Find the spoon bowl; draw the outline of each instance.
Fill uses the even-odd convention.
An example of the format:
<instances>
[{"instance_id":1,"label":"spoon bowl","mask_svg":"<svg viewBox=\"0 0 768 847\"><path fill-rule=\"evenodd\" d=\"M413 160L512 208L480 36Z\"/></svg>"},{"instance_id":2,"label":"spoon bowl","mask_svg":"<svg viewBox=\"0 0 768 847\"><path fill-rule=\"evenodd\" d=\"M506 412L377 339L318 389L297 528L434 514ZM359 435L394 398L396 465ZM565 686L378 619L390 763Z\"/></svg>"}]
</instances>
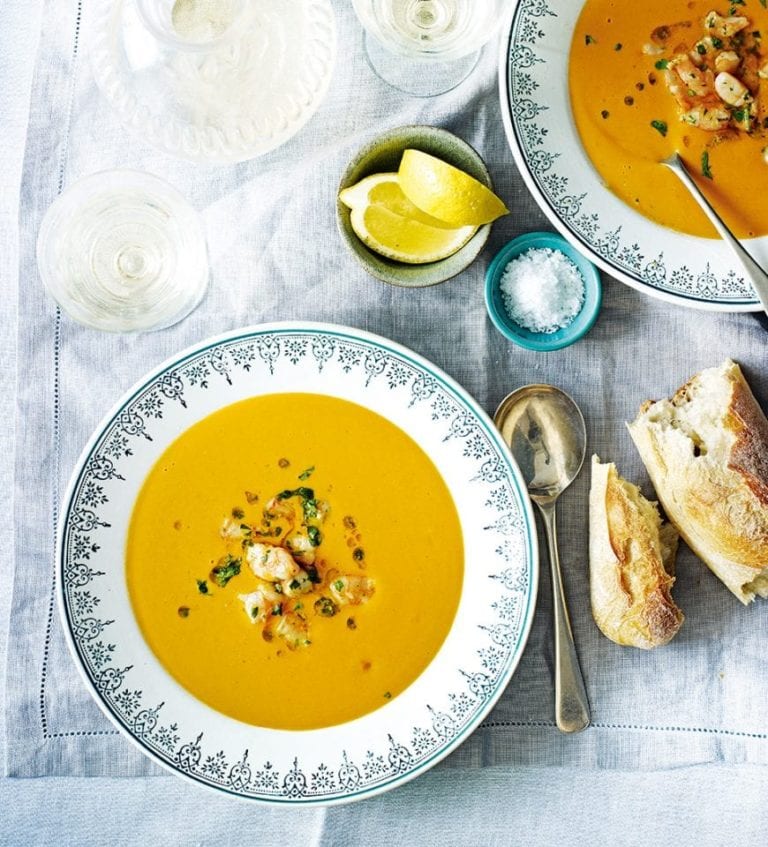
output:
<instances>
[{"instance_id":1,"label":"spoon bowl","mask_svg":"<svg viewBox=\"0 0 768 847\"><path fill-rule=\"evenodd\" d=\"M547 539L552 581L555 631L555 715L558 728L564 732L576 732L587 728L590 720L588 700L573 638L562 581L556 532L556 502L561 493L571 484L581 470L586 452L586 428L582 413L571 397L553 385L536 384L522 387L508 395L499 406L493 420L511 451L525 479L531 500L537 505L541 514Z\"/></svg>"},{"instance_id":2,"label":"spoon bowl","mask_svg":"<svg viewBox=\"0 0 768 847\"><path fill-rule=\"evenodd\" d=\"M586 452L586 428L582 412L569 396L552 385L528 385L509 394L500 405L495 416L495 421L505 441L510 448L527 482L529 494L534 501L556 497L569 486L581 470Z\"/></svg>"}]
</instances>

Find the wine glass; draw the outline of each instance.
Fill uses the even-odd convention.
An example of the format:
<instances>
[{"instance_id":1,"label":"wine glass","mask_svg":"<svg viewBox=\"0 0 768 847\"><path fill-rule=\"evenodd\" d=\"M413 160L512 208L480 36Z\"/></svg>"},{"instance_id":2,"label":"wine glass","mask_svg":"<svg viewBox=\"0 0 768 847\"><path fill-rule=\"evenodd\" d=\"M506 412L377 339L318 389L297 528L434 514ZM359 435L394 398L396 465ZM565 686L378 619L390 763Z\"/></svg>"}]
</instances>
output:
<instances>
[{"instance_id":1,"label":"wine glass","mask_svg":"<svg viewBox=\"0 0 768 847\"><path fill-rule=\"evenodd\" d=\"M37 241L38 266L44 286L70 318L92 328L116 332L139 331L167 327L181 320L197 306L207 289L209 270L204 232L196 212L174 188L156 176L132 170L115 170L96 173L74 183L51 204L43 219Z\"/></svg>"},{"instance_id":2,"label":"wine glass","mask_svg":"<svg viewBox=\"0 0 768 847\"><path fill-rule=\"evenodd\" d=\"M466 78L477 64L480 49L494 34L502 16L505 0L352 0L355 11L366 31L365 46L368 61L376 74L393 87L415 96L428 97L451 90Z\"/></svg>"}]
</instances>

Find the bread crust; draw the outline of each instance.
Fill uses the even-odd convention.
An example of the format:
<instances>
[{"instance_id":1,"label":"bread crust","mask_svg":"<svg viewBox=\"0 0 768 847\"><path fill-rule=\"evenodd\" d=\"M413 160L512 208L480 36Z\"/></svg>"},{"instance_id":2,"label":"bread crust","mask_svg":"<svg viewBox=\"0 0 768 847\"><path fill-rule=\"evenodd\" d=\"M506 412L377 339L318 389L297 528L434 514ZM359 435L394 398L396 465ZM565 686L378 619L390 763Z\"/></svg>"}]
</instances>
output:
<instances>
[{"instance_id":1,"label":"bread crust","mask_svg":"<svg viewBox=\"0 0 768 847\"><path fill-rule=\"evenodd\" d=\"M666 513L688 545L744 604L749 603L757 595L768 597L768 423L737 364L727 359L720 367L704 370L679 389L671 399L644 403L636 419L628 427Z\"/></svg>"},{"instance_id":2,"label":"bread crust","mask_svg":"<svg viewBox=\"0 0 768 847\"><path fill-rule=\"evenodd\" d=\"M674 581L672 570L677 547L677 532L668 524L663 524L654 503L647 501L635 486L620 478L613 463L601 463L597 456L593 456L590 495L590 593L593 618L604 635L620 645L649 649L668 643L679 630L685 617L671 598L670 590Z\"/></svg>"},{"instance_id":3,"label":"bread crust","mask_svg":"<svg viewBox=\"0 0 768 847\"><path fill-rule=\"evenodd\" d=\"M768 508L768 421L759 406L739 367L735 365L739 376L733 376L733 390L730 413L726 424L735 432L736 439L731 451L729 468L742 475L746 483L763 506Z\"/></svg>"}]
</instances>

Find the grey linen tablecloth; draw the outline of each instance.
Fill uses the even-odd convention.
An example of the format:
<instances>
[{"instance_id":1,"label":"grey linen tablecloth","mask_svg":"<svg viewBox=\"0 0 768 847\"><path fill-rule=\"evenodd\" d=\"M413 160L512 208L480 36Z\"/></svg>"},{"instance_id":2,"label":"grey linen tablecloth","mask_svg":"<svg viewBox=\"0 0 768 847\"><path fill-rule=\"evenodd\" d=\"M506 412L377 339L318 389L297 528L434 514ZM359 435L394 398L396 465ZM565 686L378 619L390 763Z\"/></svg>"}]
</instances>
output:
<instances>
[{"instance_id":1,"label":"grey linen tablecloth","mask_svg":"<svg viewBox=\"0 0 768 847\"><path fill-rule=\"evenodd\" d=\"M550 227L527 192L504 138L498 105L495 50L487 48L473 77L451 93L428 100L408 99L376 80L365 62L360 30L348 3L337 2L340 54L329 97L307 127L284 147L260 159L234 167L207 168L174 161L126 133L96 89L87 59L92 2L47 3L34 76L19 208L18 286L4 295L4 326L18 309L18 338L0 337L4 361L19 364L15 404L2 409L4 423L16 414L12 540L2 526L5 550L15 543L5 686L6 770L12 776L140 776L160 772L115 731L88 695L67 652L53 599L54 533L63 489L83 444L107 408L144 372L181 348L222 331L273 319L327 320L377 332L415 349L458 379L490 413L509 390L529 382L553 382L570 392L584 409L591 449L650 492L646 475L623 426L644 399L665 396L695 372L731 356L742 364L759 400L768 408L767 334L754 317L690 311L649 298L604 276L604 308L590 336L571 348L551 354L527 353L508 344L489 323L483 303L483 274L492 256L512 235ZM709 763L765 765L768 761L768 678L765 654L768 608L759 602L746 609L684 548L679 557L675 597L688 616L680 635L668 647L648 653L618 647L599 634L589 612L587 570L587 474L586 470L560 502L559 525L565 581L593 714L593 727L576 737L561 736L553 722L551 599L548 575L543 573L535 622L524 657L505 695L477 732L440 767L542 766L630 771L681 768ZM212 275L209 293L195 314L171 330L132 337L105 335L78 326L60 314L42 291L35 263L35 239L43 213L61 190L82 175L117 166L147 170L169 179L203 214L210 246ZM458 278L431 289L409 291L388 287L364 274L335 232L334 205L339 174L359 146L386 128L411 123L440 125L463 137L482 154L512 215L498 222L480 259ZM3 232L16 255L11 222L3 220ZM6 368L6 397L15 393Z\"/></svg>"}]
</instances>

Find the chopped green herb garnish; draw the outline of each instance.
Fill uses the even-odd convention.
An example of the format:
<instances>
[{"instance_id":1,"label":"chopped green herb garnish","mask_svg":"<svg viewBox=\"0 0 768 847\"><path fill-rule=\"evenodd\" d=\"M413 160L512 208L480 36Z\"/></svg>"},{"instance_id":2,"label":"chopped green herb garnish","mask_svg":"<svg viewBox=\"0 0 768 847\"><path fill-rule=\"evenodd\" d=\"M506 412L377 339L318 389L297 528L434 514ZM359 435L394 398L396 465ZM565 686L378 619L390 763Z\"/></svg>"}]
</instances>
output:
<instances>
[{"instance_id":1,"label":"chopped green herb garnish","mask_svg":"<svg viewBox=\"0 0 768 847\"><path fill-rule=\"evenodd\" d=\"M314 490L306 487L300 487L293 490L287 489L279 493L276 497L277 500L283 500L294 496L298 496L302 499L314 499Z\"/></svg>"},{"instance_id":2,"label":"chopped green herb garnish","mask_svg":"<svg viewBox=\"0 0 768 847\"><path fill-rule=\"evenodd\" d=\"M308 565L304 565L304 569L307 574L309 581L313 584L318 584L322 581L317 569L314 565L306 564Z\"/></svg>"},{"instance_id":3,"label":"chopped green herb garnish","mask_svg":"<svg viewBox=\"0 0 768 847\"><path fill-rule=\"evenodd\" d=\"M666 122L659 120L654 120L649 123L656 130L664 137L666 137L668 129L668 126Z\"/></svg>"},{"instance_id":4,"label":"chopped green herb garnish","mask_svg":"<svg viewBox=\"0 0 768 847\"><path fill-rule=\"evenodd\" d=\"M706 47L703 43L699 43L695 46L697 51L700 55L704 55L707 51Z\"/></svg>"},{"instance_id":5,"label":"chopped green herb garnish","mask_svg":"<svg viewBox=\"0 0 768 847\"><path fill-rule=\"evenodd\" d=\"M294 591L298 589L301 585L299 581L295 579L293 579L289 584L289 588Z\"/></svg>"},{"instance_id":6,"label":"chopped green herb garnish","mask_svg":"<svg viewBox=\"0 0 768 847\"><path fill-rule=\"evenodd\" d=\"M321 544L322 538L321 532L317 527L313 526L307 526L307 534L310 542L313 547L317 547Z\"/></svg>"},{"instance_id":7,"label":"chopped green herb garnish","mask_svg":"<svg viewBox=\"0 0 768 847\"><path fill-rule=\"evenodd\" d=\"M281 594L283 593L283 588L281 583L279 582L273 582L272 585L276 593Z\"/></svg>"},{"instance_id":8,"label":"chopped green herb garnish","mask_svg":"<svg viewBox=\"0 0 768 847\"><path fill-rule=\"evenodd\" d=\"M749 113L746 109L742 108L737 108L739 109L734 109L732 113L735 120L740 123L744 121Z\"/></svg>"},{"instance_id":9,"label":"chopped green herb garnish","mask_svg":"<svg viewBox=\"0 0 768 847\"><path fill-rule=\"evenodd\" d=\"M242 509L236 507L232 509L232 517L236 520L242 520L245 515Z\"/></svg>"},{"instance_id":10,"label":"chopped green herb garnish","mask_svg":"<svg viewBox=\"0 0 768 847\"><path fill-rule=\"evenodd\" d=\"M259 610L258 606L253 606L250 611L250 614L252 618L256 618L259 614Z\"/></svg>"},{"instance_id":11,"label":"chopped green herb garnish","mask_svg":"<svg viewBox=\"0 0 768 847\"><path fill-rule=\"evenodd\" d=\"M231 554L226 554L211 571L211 579L221 588L225 587L232 578L240 573L242 564L241 559L234 558Z\"/></svg>"},{"instance_id":12,"label":"chopped green herb garnish","mask_svg":"<svg viewBox=\"0 0 768 847\"><path fill-rule=\"evenodd\" d=\"M265 520L262 524L265 528L261 530L258 530L251 528L251 534L263 538L279 537L283 531L281 526L271 527L271 523Z\"/></svg>"},{"instance_id":13,"label":"chopped green herb garnish","mask_svg":"<svg viewBox=\"0 0 768 847\"><path fill-rule=\"evenodd\" d=\"M355 561L359 562L363 561L365 556L363 548L358 547L353 550L353 557Z\"/></svg>"},{"instance_id":14,"label":"chopped green herb garnish","mask_svg":"<svg viewBox=\"0 0 768 847\"><path fill-rule=\"evenodd\" d=\"M303 609L303 602L299 602L294 605L293 609L296 613L297 612Z\"/></svg>"},{"instance_id":15,"label":"chopped green herb garnish","mask_svg":"<svg viewBox=\"0 0 768 847\"><path fill-rule=\"evenodd\" d=\"M720 49L723 45L723 41L719 38L713 36L711 40L712 40L712 44L715 49Z\"/></svg>"},{"instance_id":16,"label":"chopped green herb garnish","mask_svg":"<svg viewBox=\"0 0 768 847\"><path fill-rule=\"evenodd\" d=\"M665 59L661 59L655 62L655 68L659 70L664 70L668 68L669 60Z\"/></svg>"},{"instance_id":17,"label":"chopped green herb garnish","mask_svg":"<svg viewBox=\"0 0 768 847\"><path fill-rule=\"evenodd\" d=\"M759 0L761 5L764 7L762 8L766 8L768 7L767 4L768 0Z\"/></svg>"},{"instance_id":18,"label":"chopped green herb garnish","mask_svg":"<svg viewBox=\"0 0 768 847\"><path fill-rule=\"evenodd\" d=\"M588 34L586 34L585 39L585 43L588 47L591 43L592 44L596 43L596 39L592 36Z\"/></svg>"},{"instance_id":19,"label":"chopped green herb garnish","mask_svg":"<svg viewBox=\"0 0 768 847\"><path fill-rule=\"evenodd\" d=\"M344 588L344 584L343 580L339 579L333 583L333 587L338 591L342 591Z\"/></svg>"},{"instance_id":20,"label":"chopped green herb garnish","mask_svg":"<svg viewBox=\"0 0 768 847\"><path fill-rule=\"evenodd\" d=\"M198 579L197 581L197 586L199 593L205 595L209 593L209 589L206 581Z\"/></svg>"},{"instance_id":21,"label":"chopped green herb garnish","mask_svg":"<svg viewBox=\"0 0 768 847\"><path fill-rule=\"evenodd\" d=\"M300 487L296 489L287 489L279 493L276 497L277 500L285 500L297 495L301 500L305 519L310 519L318 516L318 505L315 499L313 489L306 487Z\"/></svg>"},{"instance_id":22,"label":"chopped green herb garnish","mask_svg":"<svg viewBox=\"0 0 768 847\"><path fill-rule=\"evenodd\" d=\"M283 608L282 603L273 606L272 610L271 612L272 616L282 616L283 612Z\"/></svg>"},{"instance_id":23,"label":"chopped green herb garnish","mask_svg":"<svg viewBox=\"0 0 768 847\"><path fill-rule=\"evenodd\" d=\"M314 602L314 609L317 614L326 617L332 617L336 615L338 611L338 606L328 597L323 596Z\"/></svg>"},{"instance_id":24,"label":"chopped green herb garnish","mask_svg":"<svg viewBox=\"0 0 768 847\"><path fill-rule=\"evenodd\" d=\"M189 607L183 606L178 607L178 615L182 618L187 618L190 613Z\"/></svg>"},{"instance_id":25,"label":"chopped green herb garnish","mask_svg":"<svg viewBox=\"0 0 768 847\"><path fill-rule=\"evenodd\" d=\"M704 151L701 156L701 165L702 175L706 178L713 180L713 175L710 168L708 151Z\"/></svg>"},{"instance_id":26,"label":"chopped green herb garnish","mask_svg":"<svg viewBox=\"0 0 768 847\"><path fill-rule=\"evenodd\" d=\"M621 43L617 43L614 47L615 52L616 51L620 51L621 50L623 45Z\"/></svg>"},{"instance_id":27,"label":"chopped green herb garnish","mask_svg":"<svg viewBox=\"0 0 768 847\"><path fill-rule=\"evenodd\" d=\"M298 479L303 481L309 478L315 470L315 466L311 466L303 471L303 472L299 474Z\"/></svg>"}]
</instances>

